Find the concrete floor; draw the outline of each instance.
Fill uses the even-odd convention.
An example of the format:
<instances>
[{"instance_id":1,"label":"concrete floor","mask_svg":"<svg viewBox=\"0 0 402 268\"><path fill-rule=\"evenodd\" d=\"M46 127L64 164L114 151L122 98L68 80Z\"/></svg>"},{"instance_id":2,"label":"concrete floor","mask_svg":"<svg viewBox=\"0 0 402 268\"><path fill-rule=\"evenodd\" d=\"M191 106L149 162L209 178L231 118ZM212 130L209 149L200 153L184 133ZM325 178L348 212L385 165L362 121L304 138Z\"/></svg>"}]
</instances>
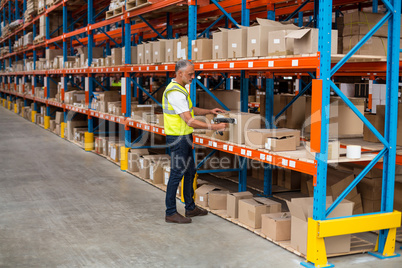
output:
<instances>
[{"instance_id":1,"label":"concrete floor","mask_svg":"<svg viewBox=\"0 0 402 268\"><path fill-rule=\"evenodd\" d=\"M0 267L300 267L301 258L240 227L214 215L194 219L192 224L184 225L168 224L164 222L164 197L165 193L129 174L120 171L119 167L92 153L87 153L76 146L0 107ZM379 260L367 254L360 254L351 256L329 259L338 267L402 267L402 258ZM180 203L179 208L182 213L184 208Z\"/></svg>"}]
</instances>

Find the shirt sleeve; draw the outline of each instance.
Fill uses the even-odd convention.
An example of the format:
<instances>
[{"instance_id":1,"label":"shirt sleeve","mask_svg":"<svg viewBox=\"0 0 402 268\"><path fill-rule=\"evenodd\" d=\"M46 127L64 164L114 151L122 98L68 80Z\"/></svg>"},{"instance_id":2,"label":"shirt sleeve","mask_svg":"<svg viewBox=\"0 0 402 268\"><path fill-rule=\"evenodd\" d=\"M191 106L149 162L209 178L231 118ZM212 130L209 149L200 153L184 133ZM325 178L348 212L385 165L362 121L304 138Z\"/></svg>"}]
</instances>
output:
<instances>
[{"instance_id":1,"label":"shirt sleeve","mask_svg":"<svg viewBox=\"0 0 402 268\"><path fill-rule=\"evenodd\" d=\"M177 91L173 91L167 94L168 101L171 105L176 113L176 114L180 114L189 111L188 103L187 100L186 96L182 93Z\"/></svg>"}]
</instances>

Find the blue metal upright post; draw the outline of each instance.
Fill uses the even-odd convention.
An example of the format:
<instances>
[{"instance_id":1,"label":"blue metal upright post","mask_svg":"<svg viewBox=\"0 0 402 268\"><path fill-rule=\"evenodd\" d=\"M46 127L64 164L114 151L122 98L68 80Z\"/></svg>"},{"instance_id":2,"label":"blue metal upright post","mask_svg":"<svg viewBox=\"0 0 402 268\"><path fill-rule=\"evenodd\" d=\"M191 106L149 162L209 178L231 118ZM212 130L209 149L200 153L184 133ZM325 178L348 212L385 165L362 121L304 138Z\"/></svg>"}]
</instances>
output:
<instances>
[{"instance_id":1,"label":"blue metal upright post","mask_svg":"<svg viewBox=\"0 0 402 268\"><path fill-rule=\"evenodd\" d=\"M92 50L94 46L93 32L90 30L88 33L88 46L87 44L88 52L88 67L90 67L92 63L93 55ZM91 101L93 93L93 74L90 74L88 78L88 83L87 88L84 89L88 91L88 107L91 108ZM87 18L88 25L91 25L93 22L93 0L89 0L87 1L88 5ZM93 119L90 117L88 117L88 132L92 134L93 134Z\"/></svg>"},{"instance_id":2,"label":"blue metal upright post","mask_svg":"<svg viewBox=\"0 0 402 268\"><path fill-rule=\"evenodd\" d=\"M389 145L389 149L385 154L383 160L383 172L382 193L381 212L393 212L394 196L395 174L396 148L398 113L398 86L399 82L400 38L401 8L401 0L390 0L393 10L391 10L392 15L388 22L388 38L387 61L386 95L384 139L385 138ZM384 250L389 230L380 230L378 245L378 253L382 254Z\"/></svg>"},{"instance_id":3,"label":"blue metal upright post","mask_svg":"<svg viewBox=\"0 0 402 268\"><path fill-rule=\"evenodd\" d=\"M131 82L130 73L126 72L128 73L125 73L125 83L122 83L122 86L124 86L126 104L122 103L122 105L126 105L126 108L125 117L131 118L131 95L132 97L131 88ZM125 52L125 64L131 64L131 26L130 19L126 19L125 22L125 48L124 46ZM131 145L131 128L127 127L126 129L125 127L125 147L129 148ZM123 95L123 88L122 90L122 97Z\"/></svg>"},{"instance_id":4,"label":"blue metal upright post","mask_svg":"<svg viewBox=\"0 0 402 268\"><path fill-rule=\"evenodd\" d=\"M187 57L190 61L192 58L192 44L193 40L196 40L197 36L197 7L196 2L195 0L191 0L192 1L189 1L188 13L189 11L188 20L188 55ZM196 79L193 79L193 80L190 86L190 95L191 99L194 104L196 103Z\"/></svg>"},{"instance_id":5,"label":"blue metal upright post","mask_svg":"<svg viewBox=\"0 0 402 268\"><path fill-rule=\"evenodd\" d=\"M319 33L319 42L318 46L321 58L320 61L320 70L318 79L322 81L322 111L329 111L330 99L330 84L329 82L331 66L331 47L332 13L332 1L322 0L319 1L320 12L318 17ZM326 204L327 168L328 150L327 152L328 144L329 113L325 112L321 112L321 137L320 152L316 154L317 168L317 184L314 188L314 201L313 220L325 220Z\"/></svg>"},{"instance_id":6,"label":"blue metal upright post","mask_svg":"<svg viewBox=\"0 0 402 268\"><path fill-rule=\"evenodd\" d=\"M248 99L249 83L249 79L246 75L246 71L242 70L240 80L241 85L240 92L241 96L240 99L241 103L240 104L241 112L248 112ZM243 157L239 156L239 169L240 167L239 176L239 192L246 191L247 189L247 159ZM250 14L247 4L247 0L242 0L241 23L244 26L249 26Z\"/></svg>"}]
</instances>

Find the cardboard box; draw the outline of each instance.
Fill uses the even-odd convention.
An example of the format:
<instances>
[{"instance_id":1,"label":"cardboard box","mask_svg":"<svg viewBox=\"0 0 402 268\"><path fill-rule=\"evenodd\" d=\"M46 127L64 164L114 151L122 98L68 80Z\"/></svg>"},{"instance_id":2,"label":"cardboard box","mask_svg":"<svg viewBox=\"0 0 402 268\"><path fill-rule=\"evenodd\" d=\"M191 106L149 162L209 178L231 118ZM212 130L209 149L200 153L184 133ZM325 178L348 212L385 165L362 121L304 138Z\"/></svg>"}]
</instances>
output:
<instances>
[{"instance_id":1,"label":"cardboard box","mask_svg":"<svg viewBox=\"0 0 402 268\"><path fill-rule=\"evenodd\" d=\"M287 169L285 169L284 172L284 187L287 189L292 190L296 190L300 189L301 185L301 173L299 172Z\"/></svg>"},{"instance_id":2,"label":"cardboard box","mask_svg":"<svg viewBox=\"0 0 402 268\"><path fill-rule=\"evenodd\" d=\"M268 37L269 35L268 42L268 55L270 56L274 56L293 55L294 53L294 39L290 38L287 37L288 34L295 30L278 30L280 31L275 31L269 32Z\"/></svg>"},{"instance_id":3,"label":"cardboard box","mask_svg":"<svg viewBox=\"0 0 402 268\"><path fill-rule=\"evenodd\" d=\"M199 38L201 39L192 40L192 60L197 61L208 60L212 59L212 43L213 43L212 39Z\"/></svg>"},{"instance_id":4,"label":"cardboard box","mask_svg":"<svg viewBox=\"0 0 402 268\"><path fill-rule=\"evenodd\" d=\"M312 217L313 209L313 198L292 198L290 202L286 201L291 214L291 246L299 252L305 255L307 254L307 222L308 218ZM327 254L344 253L350 251L351 239L351 235L342 235L344 236L329 237L325 238L325 246ZM354 203L346 200L344 200L335 208L327 218L332 218L352 215ZM327 206L328 208L332 202L332 197L328 196L326 200Z\"/></svg>"},{"instance_id":5,"label":"cardboard box","mask_svg":"<svg viewBox=\"0 0 402 268\"><path fill-rule=\"evenodd\" d=\"M229 131L227 130L223 131L219 133L217 131L213 130L206 130L205 133L206 136L210 137L224 141L228 141L229 139ZM214 119L216 116L217 115L209 114L205 116L205 122L208 124L214 124ZM221 117L228 118L229 116L229 114L227 113L226 113L218 115ZM200 118L199 120L203 121L204 118Z\"/></svg>"},{"instance_id":6,"label":"cardboard box","mask_svg":"<svg viewBox=\"0 0 402 268\"><path fill-rule=\"evenodd\" d=\"M52 61L58 56L62 56L63 54L63 50L61 49L46 49L46 60L50 62L51 61Z\"/></svg>"},{"instance_id":7,"label":"cardboard box","mask_svg":"<svg viewBox=\"0 0 402 268\"><path fill-rule=\"evenodd\" d=\"M377 212L381 211L381 199L374 200L362 198L362 204L364 213L370 213Z\"/></svg>"},{"instance_id":8,"label":"cardboard box","mask_svg":"<svg viewBox=\"0 0 402 268\"><path fill-rule=\"evenodd\" d=\"M137 46L137 63L140 64L145 64L145 54L144 50L145 48L145 44L140 44L138 45Z\"/></svg>"},{"instance_id":9,"label":"cardboard box","mask_svg":"<svg viewBox=\"0 0 402 268\"><path fill-rule=\"evenodd\" d=\"M186 60L187 59L188 47L188 38L187 36L183 36L179 38L176 44L176 52L177 60L181 60L182 59Z\"/></svg>"},{"instance_id":10,"label":"cardboard box","mask_svg":"<svg viewBox=\"0 0 402 268\"><path fill-rule=\"evenodd\" d=\"M300 28L292 24L283 24L279 22L265 19L257 18L258 25L247 28L247 57L267 56L269 51L270 39L269 34L274 31L285 30L295 30Z\"/></svg>"},{"instance_id":11,"label":"cardboard box","mask_svg":"<svg viewBox=\"0 0 402 268\"><path fill-rule=\"evenodd\" d=\"M380 200L381 202L382 190L382 177L374 178L370 178L364 177L357 185L357 189L363 199L370 200Z\"/></svg>"},{"instance_id":12,"label":"cardboard box","mask_svg":"<svg viewBox=\"0 0 402 268\"><path fill-rule=\"evenodd\" d=\"M153 48L154 42L148 42L150 43L146 43L144 47L144 60L145 64L151 64L153 59Z\"/></svg>"},{"instance_id":13,"label":"cardboard box","mask_svg":"<svg viewBox=\"0 0 402 268\"><path fill-rule=\"evenodd\" d=\"M220 31L218 32L213 33L212 54L212 59L224 59L228 58L228 29L223 28L219 28Z\"/></svg>"},{"instance_id":14,"label":"cardboard box","mask_svg":"<svg viewBox=\"0 0 402 268\"><path fill-rule=\"evenodd\" d=\"M255 229L260 229L261 227L261 215L263 214L267 214L268 210L267 205L264 204L256 201L255 199L242 199L240 200L239 201L239 222L248 226Z\"/></svg>"},{"instance_id":15,"label":"cardboard box","mask_svg":"<svg viewBox=\"0 0 402 268\"><path fill-rule=\"evenodd\" d=\"M150 164L149 170L150 176L150 180L155 184L163 184L164 182L163 166L166 166L164 165L170 166L170 157L165 157L162 159L156 159L154 158L150 159L151 163Z\"/></svg>"},{"instance_id":16,"label":"cardboard box","mask_svg":"<svg viewBox=\"0 0 402 268\"><path fill-rule=\"evenodd\" d=\"M62 124L60 123L64 122L64 113L62 112L56 112L55 117L55 123L58 124Z\"/></svg>"},{"instance_id":17,"label":"cardboard box","mask_svg":"<svg viewBox=\"0 0 402 268\"><path fill-rule=\"evenodd\" d=\"M73 133L74 128L79 127L87 127L88 123L87 121L69 121L71 120L67 121L67 133L65 133L65 138L66 136L68 140L73 140L74 136L74 131Z\"/></svg>"},{"instance_id":18,"label":"cardboard box","mask_svg":"<svg viewBox=\"0 0 402 268\"><path fill-rule=\"evenodd\" d=\"M266 148L266 143L268 143L267 139L270 138L295 137L294 140L287 139L292 143L292 149L294 145L294 151L296 146L300 146L300 131L298 130L283 128L279 128L275 129L251 129L245 130L246 132L245 144L252 148ZM274 141L271 140L271 150L274 149L281 148L280 146L280 142ZM279 145L279 147L277 146L275 145Z\"/></svg>"},{"instance_id":19,"label":"cardboard box","mask_svg":"<svg viewBox=\"0 0 402 268\"><path fill-rule=\"evenodd\" d=\"M131 46L131 63L129 64L137 64L137 46ZM125 59L125 47L123 47L122 50L122 63L127 64L128 64Z\"/></svg>"},{"instance_id":20,"label":"cardboard box","mask_svg":"<svg viewBox=\"0 0 402 268\"><path fill-rule=\"evenodd\" d=\"M177 45L178 39L167 39L165 45L165 62L172 62L177 61Z\"/></svg>"},{"instance_id":21,"label":"cardboard box","mask_svg":"<svg viewBox=\"0 0 402 268\"><path fill-rule=\"evenodd\" d=\"M337 139L340 137L352 137L361 136L363 133L363 123L345 103L338 97L331 97L330 102L330 114L329 137L332 139ZM306 120L305 131L306 133L310 133L311 97L306 97L306 103L305 116ZM364 106L365 106L363 98L348 98L363 115L364 113Z\"/></svg>"},{"instance_id":22,"label":"cardboard box","mask_svg":"<svg viewBox=\"0 0 402 268\"><path fill-rule=\"evenodd\" d=\"M150 168L151 164L156 163L166 163L169 158L170 160L170 156L165 154L161 155L142 155L140 159L139 158L140 166L139 175L144 179L150 179Z\"/></svg>"},{"instance_id":23,"label":"cardboard box","mask_svg":"<svg viewBox=\"0 0 402 268\"><path fill-rule=\"evenodd\" d=\"M132 172L139 172L140 166L140 161L141 156L148 155L149 155L149 151L146 149L130 149L130 151L128 153L128 170Z\"/></svg>"},{"instance_id":24,"label":"cardboard box","mask_svg":"<svg viewBox=\"0 0 402 268\"><path fill-rule=\"evenodd\" d=\"M282 213L262 214L262 225L261 232L265 235L270 238L274 241L286 241L290 240L291 236L291 215L287 212Z\"/></svg>"},{"instance_id":25,"label":"cardboard box","mask_svg":"<svg viewBox=\"0 0 402 268\"><path fill-rule=\"evenodd\" d=\"M285 37L294 39L294 55L309 54L316 54L318 51L318 29L303 29L291 32ZM337 54L338 50L338 34L337 30L331 30L331 54Z\"/></svg>"},{"instance_id":26,"label":"cardboard box","mask_svg":"<svg viewBox=\"0 0 402 268\"><path fill-rule=\"evenodd\" d=\"M165 53L166 49L165 44L166 46L166 41L162 40L160 40L156 42L153 42L153 55L152 62L155 63L161 63L165 61Z\"/></svg>"},{"instance_id":27,"label":"cardboard box","mask_svg":"<svg viewBox=\"0 0 402 268\"><path fill-rule=\"evenodd\" d=\"M229 112L229 117L232 118L236 119L236 123L234 124L229 124L229 141L238 144L244 144L245 142L245 134L246 130L258 128L260 125L260 116L255 114L248 113L234 112Z\"/></svg>"},{"instance_id":28,"label":"cardboard box","mask_svg":"<svg viewBox=\"0 0 402 268\"><path fill-rule=\"evenodd\" d=\"M122 65L122 48L114 48L112 49L111 50L111 57L112 61L111 62L112 66L117 66Z\"/></svg>"},{"instance_id":29,"label":"cardboard box","mask_svg":"<svg viewBox=\"0 0 402 268\"><path fill-rule=\"evenodd\" d=\"M238 210L239 200L244 199L252 199L253 196L251 192L245 191L247 192L243 192L231 193L227 194L227 213L228 217L234 218L234 219L238 218Z\"/></svg>"},{"instance_id":30,"label":"cardboard box","mask_svg":"<svg viewBox=\"0 0 402 268\"><path fill-rule=\"evenodd\" d=\"M388 40L387 38L372 36L367 42L363 44L361 48L354 54L356 55L362 55L383 56L387 56ZM343 54L345 54L349 52L364 36L365 35L358 35L354 36L351 36L343 37ZM402 44L402 42L399 43ZM401 52L400 55L402 55Z\"/></svg>"},{"instance_id":31,"label":"cardboard box","mask_svg":"<svg viewBox=\"0 0 402 268\"><path fill-rule=\"evenodd\" d=\"M206 185L203 185L195 190L195 201L196 205L199 205L204 207L208 207L208 193L216 189L219 189L219 187L211 185Z\"/></svg>"},{"instance_id":32,"label":"cardboard box","mask_svg":"<svg viewBox=\"0 0 402 268\"><path fill-rule=\"evenodd\" d=\"M216 189L214 190L209 192L208 195L208 207L212 210L226 210L227 208L227 196L229 193L229 191L219 190L221 189L217 190Z\"/></svg>"},{"instance_id":33,"label":"cardboard box","mask_svg":"<svg viewBox=\"0 0 402 268\"><path fill-rule=\"evenodd\" d=\"M229 59L246 57L247 55L247 28L239 28L241 29L229 30L228 33L228 57Z\"/></svg>"},{"instance_id":34,"label":"cardboard box","mask_svg":"<svg viewBox=\"0 0 402 268\"><path fill-rule=\"evenodd\" d=\"M235 89L236 90L217 90L213 91L214 95L230 110L240 111L240 91ZM198 93L197 91L197 99L199 102L199 107L202 108L209 109L218 108L222 108L208 93L203 91L199 91Z\"/></svg>"},{"instance_id":35,"label":"cardboard box","mask_svg":"<svg viewBox=\"0 0 402 268\"><path fill-rule=\"evenodd\" d=\"M347 97L355 97L355 84L351 83L340 83L340 84L339 88L343 94Z\"/></svg>"},{"instance_id":36,"label":"cardboard box","mask_svg":"<svg viewBox=\"0 0 402 268\"><path fill-rule=\"evenodd\" d=\"M382 18L384 14L378 13L366 12L358 11L354 11L356 12L345 13L343 17L343 31L342 36L347 36L366 35ZM387 22L375 32L373 36L388 37L388 24Z\"/></svg>"}]
</instances>

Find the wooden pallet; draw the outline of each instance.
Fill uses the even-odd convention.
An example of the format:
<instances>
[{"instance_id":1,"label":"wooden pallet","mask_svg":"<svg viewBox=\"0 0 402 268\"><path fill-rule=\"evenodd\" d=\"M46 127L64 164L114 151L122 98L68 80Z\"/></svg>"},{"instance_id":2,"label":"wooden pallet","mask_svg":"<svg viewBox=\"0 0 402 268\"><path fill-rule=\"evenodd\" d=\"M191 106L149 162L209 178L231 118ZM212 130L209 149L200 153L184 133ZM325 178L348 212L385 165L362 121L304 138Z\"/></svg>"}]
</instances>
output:
<instances>
[{"instance_id":1,"label":"wooden pallet","mask_svg":"<svg viewBox=\"0 0 402 268\"><path fill-rule=\"evenodd\" d=\"M122 15L124 11L124 6L122 6L120 7L106 12L106 19L109 19Z\"/></svg>"},{"instance_id":2,"label":"wooden pallet","mask_svg":"<svg viewBox=\"0 0 402 268\"><path fill-rule=\"evenodd\" d=\"M44 42L45 41L45 37L43 36L39 38L35 38L37 39L33 41L34 44L38 44Z\"/></svg>"},{"instance_id":3,"label":"wooden pallet","mask_svg":"<svg viewBox=\"0 0 402 268\"><path fill-rule=\"evenodd\" d=\"M126 3L126 7L127 11L129 11L141 8L153 4L147 0L133 0Z\"/></svg>"},{"instance_id":4,"label":"wooden pallet","mask_svg":"<svg viewBox=\"0 0 402 268\"><path fill-rule=\"evenodd\" d=\"M43 7L39 9L38 10L38 15L42 14L47 10L45 9L47 8Z\"/></svg>"}]
</instances>

